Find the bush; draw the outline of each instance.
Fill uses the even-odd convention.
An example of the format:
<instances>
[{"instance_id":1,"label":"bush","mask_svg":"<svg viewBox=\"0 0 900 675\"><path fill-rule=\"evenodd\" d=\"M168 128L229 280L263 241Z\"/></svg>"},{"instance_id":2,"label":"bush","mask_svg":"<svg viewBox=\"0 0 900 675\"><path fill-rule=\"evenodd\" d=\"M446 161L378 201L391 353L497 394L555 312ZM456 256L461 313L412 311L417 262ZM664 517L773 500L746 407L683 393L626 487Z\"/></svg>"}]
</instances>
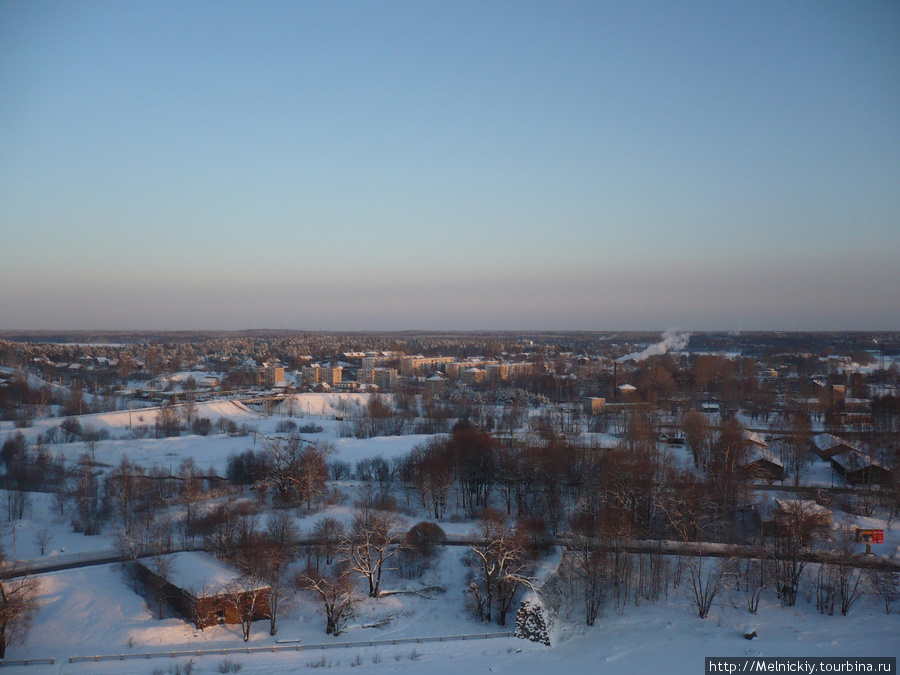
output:
<instances>
[{"instance_id":1,"label":"bush","mask_svg":"<svg viewBox=\"0 0 900 675\"><path fill-rule=\"evenodd\" d=\"M231 431L232 435L243 436L248 436L254 434L258 431L258 427L246 423L242 423L238 428L236 434Z\"/></svg>"},{"instance_id":2,"label":"bush","mask_svg":"<svg viewBox=\"0 0 900 675\"><path fill-rule=\"evenodd\" d=\"M298 432L307 434L320 433L323 431L323 427L313 423L309 423L298 427Z\"/></svg>"},{"instance_id":3,"label":"bush","mask_svg":"<svg viewBox=\"0 0 900 675\"><path fill-rule=\"evenodd\" d=\"M434 522L422 521L414 526L408 531L404 540L404 547L401 551L399 561L399 567L402 574L411 579L421 576L430 566L432 562L440 551L441 543L447 538L444 530Z\"/></svg>"},{"instance_id":4,"label":"bush","mask_svg":"<svg viewBox=\"0 0 900 675\"><path fill-rule=\"evenodd\" d=\"M56 426L52 426L47 429L44 435L44 442L47 444L56 444L62 435L62 431L58 425Z\"/></svg>"},{"instance_id":5,"label":"bush","mask_svg":"<svg viewBox=\"0 0 900 675\"><path fill-rule=\"evenodd\" d=\"M297 428L297 424L292 420L284 420L279 422L276 426L276 432L281 433L290 433L294 432Z\"/></svg>"},{"instance_id":6,"label":"bush","mask_svg":"<svg viewBox=\"0 0 900 675\"><path fill-rule=\"evenodd\" d=\"M342 460L333 460L328 462L328 469L331 480L338 481L350 479L353 473L350 463Z\"/></svg>"},{"instance_id":7,"label":"bush","mask_svg":"<svg viewBox=\"0 0 900 675\"><path fill-rule=\"evenodd\" d=\"M194 423L193 427L194 433L203 436L208 436L212 429L212 424L210 418L198 418Z\"/></svg>"},{"instance_id":8,"label":"bush","mask_svg":"<svg viewBox=\"0 0 900 675\"><path fill-rule=\"evenodd\" d=\"M256 451L249 449L239 453L232 453L228 458L226 468L226 478L233 485L251 485L264 479L270 468L267 454L263 451Z\"/></svg>"},{"instance_id":9,"label":"bush","mask_svg":"<svg viewBox=\"0 0 900 675\"><path fill-rule=\"evenodd\" d=\"M238 426L234 421L226 417L220 417L217 421L215 425L216 428L219 433L227 433L231 435L236 435L238 432Z\"/></svg>"},{"instance_id":10,"label":"bush","mask_svg":"<svg viewBox=\"0 0 900 675\"><path fill-rule=\"evenodd\" d=\"M70 417L64 420L60 425L60 428L63 433L64 442L73 442L80 438L82 432L81 425L78 419Z\"/></svg>"},{"instance_id":11,"label":"bush","mask_svg":"<svg viewBox=\"0 0 900 675\"><path fill-rule=\"evenodd\" d=\"M243 664L239 662L232 661L227 657L221 661L218 666L218 673L234 673L239 672L243 669Z\"/></svg>"}]
</instances>

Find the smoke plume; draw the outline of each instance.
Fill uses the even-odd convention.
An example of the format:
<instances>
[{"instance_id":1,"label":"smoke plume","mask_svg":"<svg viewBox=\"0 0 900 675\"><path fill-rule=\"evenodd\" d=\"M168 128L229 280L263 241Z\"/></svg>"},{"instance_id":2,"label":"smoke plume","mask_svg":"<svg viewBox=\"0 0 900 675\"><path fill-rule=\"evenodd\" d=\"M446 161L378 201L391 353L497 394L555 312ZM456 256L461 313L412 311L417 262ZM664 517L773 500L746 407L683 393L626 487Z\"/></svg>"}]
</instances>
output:
<instances>
[{"instance_id":1,"label":"smoke plume","mask_svg":"<svg viewBox=\"0 0 900 675\"><path fill-rule=\"evenodd\" d=\"M665 331L660 342L650 346L640 352L633 353L619 358L617 362L621 363L630 360L636 362L640 362L652 356L665 354L670 351L679 351L685 349L689 343L690 333L686 332L672 331Z\"/></svg>"}]
</instances>

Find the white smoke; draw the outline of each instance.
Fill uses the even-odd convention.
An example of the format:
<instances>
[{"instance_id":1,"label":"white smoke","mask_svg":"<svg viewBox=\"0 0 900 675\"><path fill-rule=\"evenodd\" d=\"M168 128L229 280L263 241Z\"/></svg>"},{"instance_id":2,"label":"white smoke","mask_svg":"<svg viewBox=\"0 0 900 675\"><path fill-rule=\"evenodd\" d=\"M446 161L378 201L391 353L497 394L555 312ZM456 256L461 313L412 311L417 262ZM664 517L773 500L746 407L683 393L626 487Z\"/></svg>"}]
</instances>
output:
<instances>
[{"instance_id":1,"label":"white smoke","mask_svg":"<svg viewBox=\"0 0 900 675\"><path fill-rule=\"evenodd\" d=\"M685 349L689 342L690 336L690 332L669 331L665 331L660 342L650 346L640 352L633 353L619 358L617 362L621 363L630 360L636 362L640 362L652 356L665 354L670 351L679 351Z\"/></svg>"}]
</instances>

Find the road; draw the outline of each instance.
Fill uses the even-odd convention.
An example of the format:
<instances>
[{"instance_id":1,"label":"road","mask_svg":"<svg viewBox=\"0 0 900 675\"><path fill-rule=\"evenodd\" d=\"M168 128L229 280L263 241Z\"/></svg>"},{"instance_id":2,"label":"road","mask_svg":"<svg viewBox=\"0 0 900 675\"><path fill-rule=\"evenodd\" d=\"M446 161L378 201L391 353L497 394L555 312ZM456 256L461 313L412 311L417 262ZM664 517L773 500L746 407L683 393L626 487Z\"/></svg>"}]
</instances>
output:
<instances>
[{"instance_id":1,"label":"road","mask_svg":"<svg viewBox=\"0 0 900 675\"><path fill-rule=\"evenodd\" d=\"M729 545L725 544L643 540L621 542L616 545L601 545L601 550L612 551L616 550L639 554L658 554L668 556L703 556L721 558L754 559L759 558L776 559L780 558L775 552L754 546ZM0 579L18 578L23 576L123 562L129 560L127 556L106 552L56 556L50 559L21 561L16 564L5 563L0 568ZM890 559L883 556L858 554L849 557L830 551L809 551L805 558L810 563L848 564L857 568L900 572L900 561ZM482 544L482 541L462 536L451 536L441 543L446 546L466 546ZM304 539L297 543L301 546L316 545L316 540ZM565 546L564 540L555 540L552 545ZM189 549L175 549L173 553L188 550L205 550L201 548Z\"/></svg>"}]
</instances>

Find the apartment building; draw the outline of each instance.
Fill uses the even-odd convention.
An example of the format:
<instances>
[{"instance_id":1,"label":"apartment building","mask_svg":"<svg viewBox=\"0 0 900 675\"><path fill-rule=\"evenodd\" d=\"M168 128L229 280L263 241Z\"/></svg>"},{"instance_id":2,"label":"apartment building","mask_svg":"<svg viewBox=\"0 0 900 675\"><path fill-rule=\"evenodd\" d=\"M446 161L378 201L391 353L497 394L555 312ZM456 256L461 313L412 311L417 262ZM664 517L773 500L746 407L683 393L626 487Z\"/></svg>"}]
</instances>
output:
<instances>
[{"instance_id":1,"label":"apartment building","mask_svg":"<svg viewBox=\"0 0 900 675\"><path fill-rule=\"evenodd\" d=\"M309 386L314 386L320 383L325 383L332 387L342 382L343 376L343 368L339 366L332 367L313 364L314 365L302 367L302 380L304 385Z\"/></svg>"},{"instance_id":2,"label":"apartment building","mask_svg":"<svg viewBox=\"0 0 900 675\"><path fill-rule=\"evenodd\" d=\"M432 370L442 370L447 364L455 362L453 357L427 357L420 355L402 356L400 359L400 375L406 377L416 376Z\"/></svg>"}]
</instances>

